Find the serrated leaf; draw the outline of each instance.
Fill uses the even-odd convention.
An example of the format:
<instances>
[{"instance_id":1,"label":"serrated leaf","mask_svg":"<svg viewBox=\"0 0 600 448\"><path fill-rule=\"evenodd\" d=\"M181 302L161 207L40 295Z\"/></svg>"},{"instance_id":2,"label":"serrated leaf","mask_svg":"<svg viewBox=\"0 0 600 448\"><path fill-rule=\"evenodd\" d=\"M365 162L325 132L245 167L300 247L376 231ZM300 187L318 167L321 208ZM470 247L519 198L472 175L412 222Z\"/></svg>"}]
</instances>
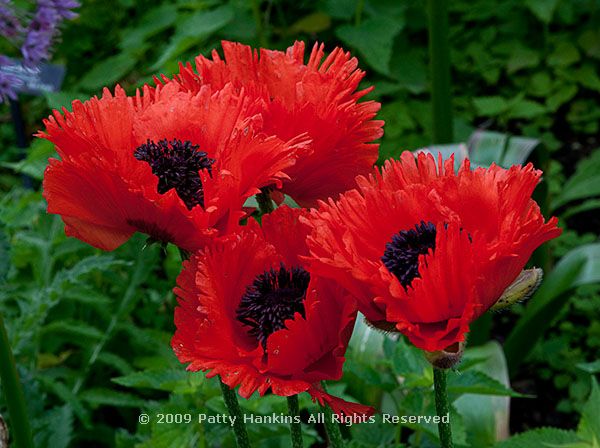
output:
<instances>
[{"instance_id":1,"label":"serrated leaf","mask_svg":"<svg viewBox=\"0 0 600 448\"><path fill-rule=\"evenodd\" d=\"M365 62L375 70L383 74L389 74L389 66L392 53L393 42L395 37L403 28L404 24L397 20L382 16L363 21L359 26L343 25L336 29L336 35L347 45L358 50Z\"/></svg>"},{"instance_id":2,"label":"serrated leaf","mask_svg":"<svg viewBox=\"0 0 600 448\"><path fill-rule=\"evenodd\" d=\"M539 103L538 102L526 99L520 99L513 103L512 103L508 111L508 117L518 119L516 118L530 119L546 113L546 108Z\"/></svg>"},{"instance_id":3,"label":"serrated leaf","mask_svg":"<svg viewBox=\"0 0 600 448\"><path fill-rule=\"evenodd\" d=\"M73 411L86 428L91 428L91 423L89 413L82 405L78 397L63 383L41 375L38 378L44 386L70 406Z\"/></svg>"},{"instance_id":4,"label":"serrated leaf","mask_svg":"<svg viewBox=\"0 0 600 448\"><path fill-rule=\"evenodd\" d=\"M97 358L97 363L102 363L114 369L121 374L126 375L133 373L134 369L130 366L128 362L119 356L113 353L105 352L101 352Z\"/></svg>"},{"instance_id":5,"label":"serrated leaf","mask_svg":"<svg viewBox=\"0 0 600 448\"><path fill-rule=\"evenodd\" d=\"M68 448L73 437L73 417L70 406L63 406L54 408L46 412L42 419L42 429L36 431L35 441L37 446L45 446L55 448Z\"/></svg>"},{"instance_id":6,"label":"serrated leaf","mask_svg":"<svg viewBox=\"0 0 600 448\"><path fill-rule=\"evenodd\" d=\"M80 396L82 400L88 402L93 407L103 406L126 407L143 407L146 403L146 401L132 394L104 388L94 388L83 391Z\"/></svg>"},{"instance_id":7,"label":"serrated leaf","mask_svg":"<svg viewBox=\"0 0 600 448\"><path fill-rule=\"evenodd\" d=\"M594 375L591 378L591 392L587 401L583 408L580 423L579 421L578 433L580 437L589 442L594 447L600 446L600 389Z\"/></svg>"},{"instance_id":8,"label":"serrated leaf","mask_svg":"<svg viewBox=\"0 0 600 448\"><path fill-rule=\"evenodd\" d=\"M131 264L122 260L118 260L110 255L94 255L82 259L73 266L60 271L55 275L49 288L49 292L60 294L63 288L69 284L75 284L82 281L83 277L95 271L105 271L115 266Z\"/></svg>"},{"instance_id":9,"label":"serrated leaf","mask_svg":"<svg viewBox=\"0 0 600 448\"><path fill-rule=\"evenodd\" d=\"M180 369L166 369L164 370L152 370L141 372L137 372L124 376L112 378L112 381L122 386L134 388L143 388L167 391L178 393L194 393L203 381L203 375L195 372L190 372Z\"/></svg>"},{"instance_id":10,"label":"serrated leaf","mask_svg":"<svg viewBox=\"0 0 600 448\"><path fill-rule=\"evenodd\" d=\"M465 372L459 373L455 372L448 375L448 393L463 394L468 393L472 394L493 395L521 397L525 396L508 388L498 381L490 377L486 374L480 371L470 370Z\"/></svg>"},{"instance_id":11,"label":"serrated leaf","mask_svg":"<svg viewBox=\"0 0 600 448\"><path fill-rule=\"evenodd\" d=\"M50 333L59 333L73 339L73 342L80 344L85 344L90 340L98 340L102 338L102 332L96 328L84 322L76 320L61 320L52 322L42 328L42 333L46 335ZM87 341L80 341L79 338L85 339Z\"/></svg>"},{"instance_id":12,"label":"serrated leaf","mask_svg":"<svg viewBox=\"0 0 600 448\"><path fill-rule=\"evenodd\" d=\"M578 447L583 448L581 440L574 431L570 431L554 428L541 428L519 434L512 437L495 445L494 448L574 448Z\"/></svg>"},{"instance_id":13,"label":"serrated leaf","mask_svg":"<svg viewBox=\"0 0 600 448\"><path fill-rule=\"evenodd\" d=\"M429 363L425 358L422 351L418 349L411 344L407 343L402 336L394 343L394 350L392 360L392 367L394 374L403 378L403 387L429 387L433 382L433 378L431 374L431 367Z\"/></svg>"},{"instance_id":14,"label":"serrated leaf","mask_svg":"<svg viewBox=\"0 0 600 448\"><path fill-rule=\"evenodd\" d=\"M503 98L499 96L490 96L486 97L479 97L473 98L473 103L475 107L478 114L482 116L496 116L501 114L508 110L509 106L508 101Z\"/></svg>"}]
</instances>

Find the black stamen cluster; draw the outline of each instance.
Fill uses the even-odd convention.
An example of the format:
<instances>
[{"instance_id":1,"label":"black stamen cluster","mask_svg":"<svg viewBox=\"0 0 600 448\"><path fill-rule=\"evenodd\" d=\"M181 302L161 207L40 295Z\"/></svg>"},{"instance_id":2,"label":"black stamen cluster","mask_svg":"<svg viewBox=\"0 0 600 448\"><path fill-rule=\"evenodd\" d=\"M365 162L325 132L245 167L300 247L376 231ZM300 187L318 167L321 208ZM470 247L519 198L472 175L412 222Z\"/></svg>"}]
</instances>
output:
<instances>
[{"instance_id":1,"label":"black stamen cluster","mask_svg":"<svg viewBox=\"0 0 600 448\"><path fill-rule=\"evenodd\" d=\"M420 276L418 269L418 257L423 254L427 254L430 249L435 249L436 231L436 227L433 223L421 221L421 223L416 225L414 229L407 230L403 230L393 235L392 240L386 244L386 248L384 254L381 259L384 264L391 273L396 276L406 290L410 285L413 279Z\"/></svg>"},{"instance_id":2,"label":"black stamen cluster","mask_svg":"<svg viewBox=\"0 0 600 448\"><path fill-rule=\"evenodd\" d=\"M189 210L198 205L204 208L204 193L199 171L205 169L211 174L211 167L215 160L208 158L206 152L198 151L199 145L194 145L189 141L173 140L169 142L165 139L156 143L149 140L134 151L134 156L138 160L147 162L152 169L152 173L159 178L157 190L161 195L174 188Z\"/></svg>"},{"instance_id":3,"label":"black stamen cluster","mask_svg":"<svg viewBox=\"0 0 600 448\"><path fill-rule=\"evenodd\" d=\"M311 276L303 267L295 266L288 270L282 262L279 269L271 269L257 276L251 285L247 287L236 313L239 321L250 327L249 334L257 339L266 350L267 338L276 331L285 328L284 321L290 319L298 312L305 318L304 301Z\"/></svg>"}]
</instances>

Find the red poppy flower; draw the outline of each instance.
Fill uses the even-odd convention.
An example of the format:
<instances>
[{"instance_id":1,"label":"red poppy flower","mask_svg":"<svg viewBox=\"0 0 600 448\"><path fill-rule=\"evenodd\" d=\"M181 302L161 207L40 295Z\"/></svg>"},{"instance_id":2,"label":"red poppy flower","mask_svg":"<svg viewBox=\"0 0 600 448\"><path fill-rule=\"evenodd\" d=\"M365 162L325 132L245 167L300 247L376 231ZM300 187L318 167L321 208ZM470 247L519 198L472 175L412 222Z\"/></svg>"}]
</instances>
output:
<instances>
[{"instance_id":1,"label":"red poppy flower","mask_svg":"<svg viewBox=\"0 0 600 448\"><path fill-rule=\"evenodd\" d=\"M228 83L245 90L247 94L264 100L266 105L263 115L265 120L264 131L287 140L305 132L312 138L312 154L308 154L299 159L297 164L285 171L291 178L284 182L282 191L295 199L299 205L306 207L315 205L317 200L334 196L355 186L355 176L370 172L378 156L378 144L370 143L383 135L383 121L372 120L381 106L375 101L357 102L372 89L356 90L365 73L358 69L358 61L340 48L336 48L325 59L323 45L315 44L306 65L304 61L305 46L303 42L297 42L285 52L261 49L259 54L246 45L224 41L222 45L225 59L221 59L215 50L212 54L212 60L200 55L195 60L197 75L189 64L182 68L177 80L186 88L194 91L207 84L219 89Z\"/></svg>"},{"instance_id":2,"label":"red poppy flower","mask_svg":"<svg viewBox=\"0 0 600 448\"><path fill-rule=\"evenodd\" d=\"M239 394L247 398L256 391L262 395L269 390L279 396L289 396L306 391L316 400L330 405L335 412L349 414L371 414L371 408L342 400L325 393L318 384L323 380L336 380L341 377L344 355L356 318L355 304L335 283L311 276L300 256L308 254L305 241L309 227L299 222L300 210L283 206L263 218L262 229L253 221L239 233L228 238L214 241L184 264L175 289L180 304L175 311L176 332L171 343L181 363L189 363L188 370L210 370L206 377L219 375L224 383L233 388L239 384Z\"/></svg>"},{"instance_id":3,"label":"red poppy flower","mask_svg":"<svg viewBox=\"0 0 600 448\"><path fill-rule=\"evenodd\" d=\"M215 93L206 85L195 93L182 91L179 85L172 83L155 89L145 88L143 93L130 98L117 86L114 96L106 89L101 99L94 98L84 103L75 100L72 113L63 109L63 115L57 111L45 121L46 131L37 135L54 142L61 160L51 159L45 174L43 186L49 212L62 215L67 233L103 250L113 250L124 242L136 231L145 233L155 240L173 243L189 251L199 249L211 237L233 231L244 214L242 208L245 199L264 187L287 177L281 171L294 163L297 151L307 143L302 137L286 143L275 137L268 137L261 133L262 119L258 113L260 104L234 92L230 85Z\"/></svg>"},{"instance_id":4,"label":"red poppy flower","mask_svg":"<svg viewBox=\"0 0 600 448\"><path fill-rule=\"evenodd\" d=\"M442 350L464 339L470 323L491 307L522 270L534 250L544 242L559 235L556 217L546 222L531 195L541 175L531 164L504 169L494 165L487 169L479 168L471 171L468 159L455 175L453 157L444 163L440 157L438 165L432 155L419 154L417 160L411 152L404 152L400 161L388 161L380 172L358 179L359 189L344 193L337 202L331 200L312 213L308 221L314 229L308 242L312 257L311 268L315 273L336 279L357 297L360 311L377 326L397 329L407 335L414 345L428 351Z\"/></svg>"}]
</instances>

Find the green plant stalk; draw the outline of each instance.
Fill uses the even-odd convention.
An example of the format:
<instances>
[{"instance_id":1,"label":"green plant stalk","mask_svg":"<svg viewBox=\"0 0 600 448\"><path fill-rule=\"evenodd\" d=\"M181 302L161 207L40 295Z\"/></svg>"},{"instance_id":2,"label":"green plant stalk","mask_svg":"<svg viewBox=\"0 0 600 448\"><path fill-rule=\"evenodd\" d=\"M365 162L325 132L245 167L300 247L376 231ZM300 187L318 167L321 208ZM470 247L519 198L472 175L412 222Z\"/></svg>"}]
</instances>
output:
<instances>
[{"instance_id":1,"label":"green plant stalk","mask_svg":"<svg viewBox=\"0 0 600 448\"><path fill-rule=\"evenodd\" d=\"M344 444L341 432L338 423L334 420L333 415L333 410L328 406L326 405L322 407L325 415L325 422L324 424L330 448L343 448ZM325 382L322 380L321 384L324 391L327 392L327 388Z\"/></svg>"},{"instance_id":2,"label":"green plant stalk","mask_svg":"<svg viewBox=\"0 0 600 448\"><path fill-rule=\"evenodd\" d=\"M257 39L261 47L268 47L268 43L265 37L262 14L260 8L260 0L252 0L251 4L252 6L252 11L255 22Z\"/></svg>"},{"instance_id":3,"label":"green plant stalk","mask_svg":"<svg viewBox=\"0 0 600 448\"><path fill-rule=\"evenodd\" d=\"M5 396L9 414L13 439L17 448L34 448L32 435L27 412L26 404L21 384L17 373L15 361L9 342L2 315L0 313L0 378Z\"/></svg>"},{"instance_id":4,"label":"green plant stalk","mask_svg":"<svg viewBox=\"0 0 600 448\"><path fill-rule=\"evenodd\" d=\"M246 428L240 406L235 391L225 384L219 379L219 384L220 382L223 397L230 416L235 418L233 426L234 431L238 448L250 448L250 444Z\"/></svg>"},{"instance_id":5,"label":"green plant stalk","mask_svg":"<svg viewBox=\"0 0 600 448\"><path fill-rule=\"evenodd\" d=\"M428 0L429 16L429 48L431 79L432 117L432 144L447 144L453 142L453 125L450 71L450 48L448 38L448 23L447 0Z\"/></svg>"},{"instance_id":6,"label":"green plant stalk","mask_svg":"<svg viewBox=\"0 0 600 448\"><path fill-rule=\"evenodd\" d=\"M293 395L288 397L287 396L288 410L289 414L292 418L292 421L290 423L290 428L292 444L292 448L303 448L302 431L301 427L301 423L299 419L299 401L297 395Z\"/></svg>"},{"instance_id":7,"label":"green plant stalk","mask_svg":"<svg viewBox=\"0 0 600 448\"><path fill-rule=\"evenodd\" d=\"M362 15L364 7L365 1L366 0L358 0L355 11L355 26L358 27L361 23Z\"/></svg>"},{"instance_id":8,"label":"green plant stalk","mask_svg":"<svg viewBox=\"0 0 600 448\"><path fill-rule=\"evenodd\" d=\"M267 188L262 188L260 193L256 194L256 199L258 203L261 214L266 214L271 213L274 209L272 200L270 194L270 190Z\"/></svg>"},{"instance_id":9,"label":"green plant stalk","mask_svg":"<svg viewBox=\"0 0 600 448\"><path fill-rule=\"evenodd\" d=\"M447 393L447 371L444 369L440 369L433 367L434 381L435 399L436 411L439 418L440 416L440 421L438 424L438 430L441 448L451 448L453 447L450 422L444 423L441 419L450 413L449 405Z\"/></svg>"},{"instance_id":10,"label":"green plant stalk","mask_svg":"<svg viewBox=\"0 0 600 448\"><path fill-rule=\"evenodd\" d=\"M120 320L123 319L136 299L136 288L139 286L140 280L139 278L144 270L143 257L142 253L139 253L136 260L135 267L127 288L120 302L117 310L113 315L102 337L95 346L83 370L72 389L73 394L79 393L92 367L96 362L101 353L114 334Z\"/></svg>"}]
</instances>

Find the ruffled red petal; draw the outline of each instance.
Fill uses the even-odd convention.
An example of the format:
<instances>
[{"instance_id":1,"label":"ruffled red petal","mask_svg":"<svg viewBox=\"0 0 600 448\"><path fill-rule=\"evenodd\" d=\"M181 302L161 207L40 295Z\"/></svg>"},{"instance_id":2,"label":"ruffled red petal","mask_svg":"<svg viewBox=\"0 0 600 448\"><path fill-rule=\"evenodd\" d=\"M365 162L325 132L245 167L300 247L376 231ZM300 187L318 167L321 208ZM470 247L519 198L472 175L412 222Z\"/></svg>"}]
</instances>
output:
<instances>
[{"instance_id":1,"label":"ruffled red petal","mask_svg":"<svg viewBox=\"0 0 600 448\"><path fill-rule=\"evenodd\" d=\"M338 281L357 297L360 310L373 322L386 321L392 323L418 347L431 351L441 350L464 339L470 323L490 308L521 271L534 250L542 243L561 234L555 217L546 222L531 195L541 174L530 165L524 167L516 166L507 170L494 165L488 169L471 170L467 159L456 175L453 158L436 161L431 155L419 154L416 159L412 153L404 152L400 161L388 161L381 171L357 180L359 188L343 194L337 202L324 203L305 220L313 229L308 241L311 270ZM413 228L422 221L434 223L437 229L435 250L419 257L419 274L406 289L381 261L386 245L395 233Z\"/></svg>"},{"instance_id":2,"label":"ruffled red petal","mask_svg":"<svg viewBox=\"0 0 600 448\"><path fill-rule=\"evenodd\" d=\"M171 83L154 89L144 88L144 96L127 97L122 89L116 88L114 96L106 89L101 99L94 98L87 102L73 102L73 112L54 113L45 123L47 130L38 135L54 142L62 161L52 160L44 177L44 192L49 212L63 215L68 233L102 249L111 250L119 246L135 231L146 233L156 240L171 242L190 252L203 247L211 237L227 234L239 228L239 220L247 215L242 206L246 199L263 187L279 183L288 177L282 171L294 163L298 152L306 148L307 140L302 136L288 142L261 134L262 118L257 113L261 106L227 87L215 93L205 86L194 94L182 90L178 84ZM148 164L134 159L134 149L150 140L175 139L188 140L217 160L210 175L205 172L200 173L205 197L205 207L197 206L190 211L173 189L164 194L157 192L158 180Z\"/></svg>"},{"instance_id":3,"label":"ruffled red petal","mask_svg":"<svg viewBox=\"0 0 600 448\"><path fill-rule=\"evenodd\" d=\"M258 52L245 45L224 41L222 45L225 58L221 59L217 52L213 51L211 60L200 55L196 59L196 75L190 65L182 68L177 80L185 88L196 92L203 84L219 89L230 83L254 98L260 98L265 101L264 118L264 131L286 141L306 132L312 140L311 153L306 153L299 159L297 164L285 171L291 179L284 182L283 192L290 195L302 206L315 206L317 200L335 196L355 185L355 177L370 171L378 156L378 144L371 143L383 134L383 121L372 120L381 106L375 101L358 102L370 89L356 90L365 73L358 69L358 60L337 47L326 58L323 45L314 44L308 62L304 62L305 47L303 42L297 42L285 52L262 49Z\"/></svg>"},{"instance_id":4,"label":"ruffled red petal","mask_svg":"<svg viewBox=\"0 0 600 448\"><path fill-rule=\"evenodd\" d=\"M316 390L314 384L323 380L340 379L346 349L356 318L355 302L339 286L327 280L311 278L304 303L305 309L304 318L298 312L294 318L285 322L286 327L268 336L265 353L257 339L249 335L246 327L237 320L236 311L247 286L259 275L271 268L278 268L283 261L288 267L301 265L304 261L297 255L308 254L304 239L309 228L298 219L305 211L284 206L263 218L262 229L253 221L242 231L224 240L215 241L185 263L175 292L179 299L175 314L176 332L171 343L180 362L189 363L190 370L210 370L208 376L219 375L225 384L231 387L240 386L239 393L246 398L257 391L262 395L269 389L276 395L288 396L303 392ZM331 397L327 400L341 407L340 402Z\"/></svg>"}]
</instances>

